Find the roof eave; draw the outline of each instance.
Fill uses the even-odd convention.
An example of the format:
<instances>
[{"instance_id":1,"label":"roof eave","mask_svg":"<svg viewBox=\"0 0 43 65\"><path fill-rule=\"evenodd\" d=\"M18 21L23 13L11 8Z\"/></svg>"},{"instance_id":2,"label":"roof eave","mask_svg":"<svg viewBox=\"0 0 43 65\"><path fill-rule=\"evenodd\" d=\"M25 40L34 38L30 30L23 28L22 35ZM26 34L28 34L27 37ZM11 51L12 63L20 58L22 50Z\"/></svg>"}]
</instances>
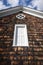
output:
<instances>
[{"instance_id":1,"label":"roof eave","mask_svg":"<svg viewBox=\"0 0 43 65\"><path fill-rule=\"evenodd\" d=\"M30 8L21 6L17 6L17 7L10 8L5 10L0 11L0 17L6 16L9 15L22 11L24 13L25 13L38 17L43 19L43 12L38 11Z\"/></svg>"}]
</instances>

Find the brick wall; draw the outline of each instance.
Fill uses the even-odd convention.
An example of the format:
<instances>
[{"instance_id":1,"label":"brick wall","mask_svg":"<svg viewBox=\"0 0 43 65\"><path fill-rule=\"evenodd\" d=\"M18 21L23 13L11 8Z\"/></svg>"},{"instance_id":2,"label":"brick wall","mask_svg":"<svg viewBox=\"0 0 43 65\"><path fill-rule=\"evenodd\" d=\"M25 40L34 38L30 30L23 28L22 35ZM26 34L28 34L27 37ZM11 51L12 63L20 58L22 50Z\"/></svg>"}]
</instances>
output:
<instances>
[{"instance_id":1,"label":"brick wall","mask_svg":"<svg viewBox=\"0 0 43 65\"><path fill-rule=\"evenodd\" d=\"M0 65L43 65L43 19L38 18L27 14L23 14L26 16L23 20L18 20L16 17L16 15L19 13L15 14L1 18L0 19ZM23 23L27 24L28 33L29 47L14 47L12 46L13 42L13 38L14 28L15 24L25 24Z\"/></svg>"}]
</instances>

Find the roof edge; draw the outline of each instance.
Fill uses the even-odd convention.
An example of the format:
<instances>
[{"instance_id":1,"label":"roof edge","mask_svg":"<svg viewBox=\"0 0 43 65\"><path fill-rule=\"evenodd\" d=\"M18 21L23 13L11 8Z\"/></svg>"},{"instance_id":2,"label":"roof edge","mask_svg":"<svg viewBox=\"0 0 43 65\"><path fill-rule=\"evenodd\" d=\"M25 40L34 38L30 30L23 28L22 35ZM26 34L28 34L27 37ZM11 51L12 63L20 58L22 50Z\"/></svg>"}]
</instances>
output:
<instances>
[{"instance_id":1,"label":"roof edge","mask_svg":"<svg viewBox=\"0 0 43 65\"><path fill-rule=\"evenodd\" d=\"M41 12L37 10L32 9L27 7L23 7L23 12L34 16L41 18L43 18L43 12Z\"/></svg>"},{"instance_id":2,"label":"roof edge","mask_svg":"<svg viewBox=\"0 0 43 65\"><path fill-rule=\"evenodd\" d=\"M43 12L38 11L30 8L21 6L17 6L17 7L10 8L5 10L0 11L0 17L1 17L13 14L21 11L28 14L41 18L43 18Z\"/></svg>"},{"instance_id":3,"label":"roof edge","mask_svg":"<svg viewBox=\"0 0 43 65\"><path fill-rule=\"evenodd\" d=\"M19 7L15 7L4 10L0 11L0 17L6 16L9 15L22 11L22 7L20 6L21 7L17 6Z\"/></svg>"}]
</instances>

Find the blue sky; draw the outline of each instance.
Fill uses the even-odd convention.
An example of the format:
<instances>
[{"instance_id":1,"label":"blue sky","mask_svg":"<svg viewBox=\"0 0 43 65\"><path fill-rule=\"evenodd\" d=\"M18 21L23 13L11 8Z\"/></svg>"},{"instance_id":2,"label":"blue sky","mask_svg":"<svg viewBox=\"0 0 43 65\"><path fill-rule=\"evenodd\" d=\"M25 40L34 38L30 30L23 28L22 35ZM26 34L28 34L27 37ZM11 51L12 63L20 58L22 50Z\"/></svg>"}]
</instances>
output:
<instances>
[{"instance_id":1,"label":"blue sky","mask_svg":"<svg viewBox=\"0 0 43 65\"><path fill-rule=\"evenodd\" d=\"M38 10L43 11L43 0L0 0L0 10L6 9L11 7L15 7L20 5L32 8Z\"/></svg>"}]
</instances>

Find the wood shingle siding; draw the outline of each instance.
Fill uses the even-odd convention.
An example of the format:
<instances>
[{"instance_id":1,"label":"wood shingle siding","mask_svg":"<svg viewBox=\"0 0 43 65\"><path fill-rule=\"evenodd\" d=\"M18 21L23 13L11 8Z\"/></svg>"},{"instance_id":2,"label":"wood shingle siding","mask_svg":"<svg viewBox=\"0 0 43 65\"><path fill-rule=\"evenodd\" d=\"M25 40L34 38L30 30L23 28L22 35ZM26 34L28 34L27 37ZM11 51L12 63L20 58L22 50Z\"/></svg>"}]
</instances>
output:
<instances>
[{"instance_id":1,"label":"wood shingle siding","mask_svg":"<svg viewBox=\"0 0 43 65\"><path fill-rule=\"evenodd\" d=\"M23 13L26 17L22 20L17 19L16 16L18 13L17 14L13 14L2 18L0 18L0 65L43 65L43 19L32 16L27 14ZM13 42L14 28L15 24L26 24L27 25L28 33L29 47L12 47Z\"/></svg>"}]
</instances>

